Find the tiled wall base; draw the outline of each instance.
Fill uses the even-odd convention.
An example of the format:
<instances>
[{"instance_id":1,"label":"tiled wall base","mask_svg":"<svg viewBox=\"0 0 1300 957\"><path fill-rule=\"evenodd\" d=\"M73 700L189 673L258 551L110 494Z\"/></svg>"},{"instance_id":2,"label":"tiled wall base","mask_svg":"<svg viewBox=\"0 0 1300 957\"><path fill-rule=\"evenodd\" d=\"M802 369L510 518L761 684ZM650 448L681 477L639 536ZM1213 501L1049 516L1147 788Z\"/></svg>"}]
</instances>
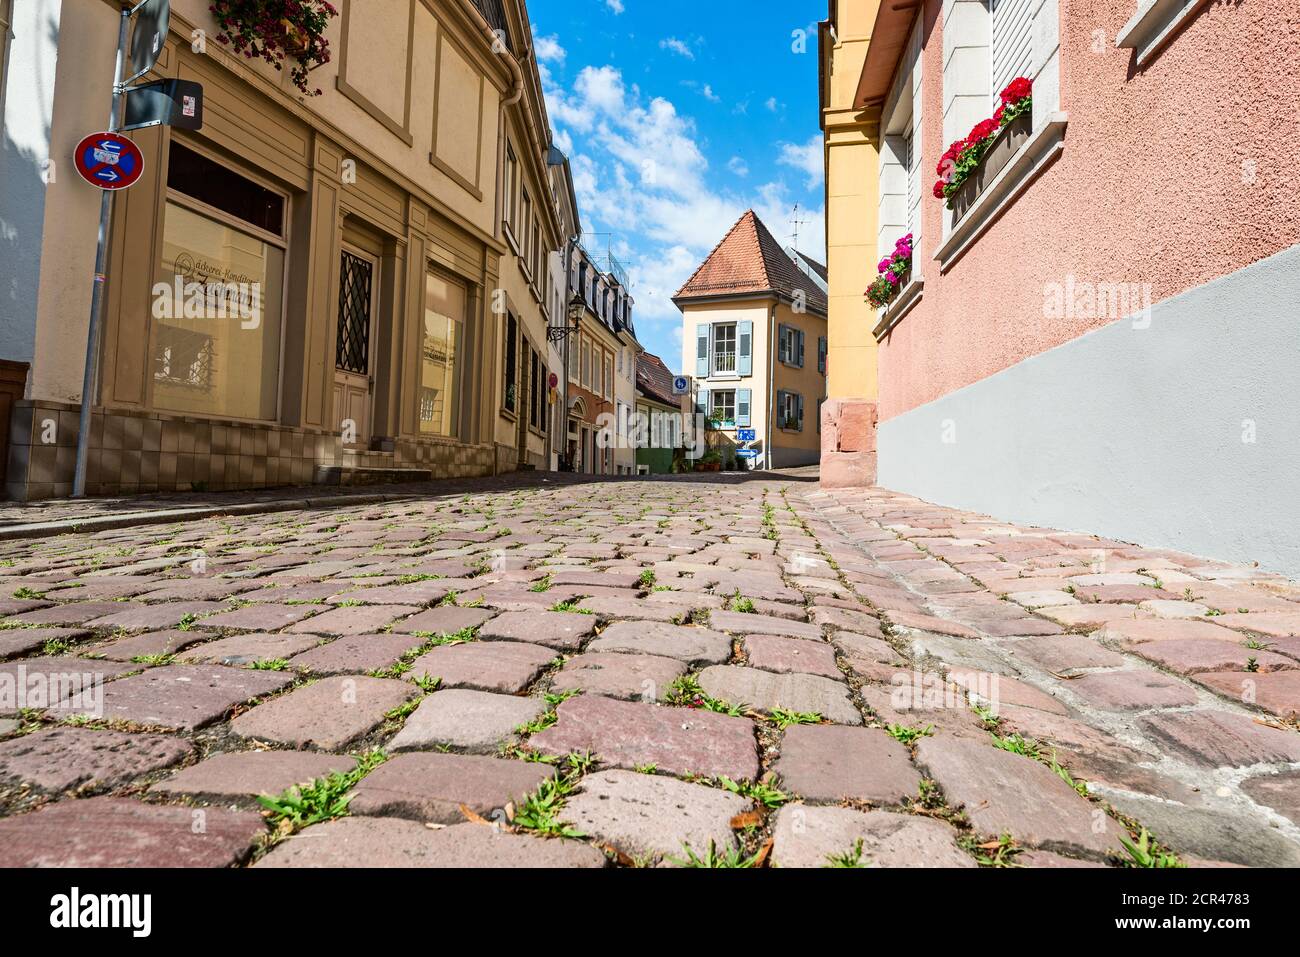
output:
<instances>
[{"instance_id":1,"label":"tiled wall base","mask_svg":"<svg viewBox=\"0 0 1300 957\"><path fill-rule=\"evenodd\" d=\"M344 466L341 436L317 430L193 419L161 413L95 412L92 417L87 476L88 495L126 495L162 491L225 491L312 484L318 467ZM9 500L26 501L71 495L79 421L78 406L42 400L23 400L13 408L5 493ZM396 465L428 469L434 477L468 477L492 473L492 449L441 440L434 443L400 442L393 456Z\"/></svg>"}]
</instances>

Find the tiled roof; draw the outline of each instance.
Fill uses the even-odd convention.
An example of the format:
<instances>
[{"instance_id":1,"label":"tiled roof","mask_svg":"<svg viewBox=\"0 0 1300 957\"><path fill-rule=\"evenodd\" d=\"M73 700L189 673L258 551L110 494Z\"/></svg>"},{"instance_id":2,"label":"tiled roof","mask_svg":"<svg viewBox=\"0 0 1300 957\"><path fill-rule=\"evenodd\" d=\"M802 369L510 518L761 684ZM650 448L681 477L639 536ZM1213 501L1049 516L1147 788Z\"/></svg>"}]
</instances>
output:
<instances>
[{"instance_id":1,"label":"tiled roof","mask_svg":"<svg viewBox=\"0 0 1300 957\"><path fill-rule=\"evenodd\" d=\"M658 356L644 352L638 355L637 366L637 388L649 398L671 406L676 406L680 404L679 398L673 395L673 374Z\"/></svg>"},{"instance_id":2,"label":"tiled roof","mask_svg":"<svg viewBox=\"0 0 1300 957\"><path fill-rule=\"evenodd\" d=\"M793 300L798 292L803 292L809 312L827 314L827 298L824 292L799 269L751 208L744 214L673 298L676 302L752 293L774 293L787 301Z\"/></svg>"}]
</instances>

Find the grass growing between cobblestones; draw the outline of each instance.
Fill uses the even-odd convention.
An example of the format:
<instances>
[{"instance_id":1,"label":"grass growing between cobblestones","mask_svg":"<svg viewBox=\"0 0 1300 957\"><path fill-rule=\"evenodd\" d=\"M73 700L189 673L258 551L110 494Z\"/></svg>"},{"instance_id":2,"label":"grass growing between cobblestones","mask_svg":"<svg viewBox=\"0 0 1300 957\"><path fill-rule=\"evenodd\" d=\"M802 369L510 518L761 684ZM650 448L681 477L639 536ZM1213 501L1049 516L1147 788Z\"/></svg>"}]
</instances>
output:
<instances>
[{"instance_id":1,"label":"grass growing between cobblestones","mask_svg":"<svg viewBox=\"0 0 1300 957\"><path fill-rule=\"evenodd\" d=\"M516 728L516 733L529 735L539 733L553 726L558 720L558 705L580 693L576 688L568 691L558 692L545 692L542 697L548 706L547 710L531 721Z\"/></svg>"},{"instance_id":2,"label":"grass growing between cobblestones","mask_svg":"<svg viewBox=\"0 0 1300 957\"><path fill-rule=\"evenodd\" d=\"M822 724L826 722L824 716L817 712L798 712L781 707L777 707L773 709L767 719L776 724L777 728L782 731L792 725L805 725Z\"/></svg>"},{"instance_id":3,"label":"grass growing between cobblestones","mask_svg":"<svg viewBox=\"0 0 1300 957\"><path fill-rule=\"evenodd\" d=\"M754 868L761 867L767 857L768 849L766 845L756 853L746 856L745 851L739 847L721 851L717 850L716 843L711 840L708 848L701 857L688 843L683 845L684 857L680 858L671 856L667 857L668 861L678 866L686 868L716 869L727 868Z\"/></svg>"},{"instance_id":4,"label":"grass growing between cobblestones","mask_svg":"<svg viewBox=\"0 0 1300 957\"><path fill-rule=\"evenodd\" d=\"M347 772L338 772L291 787L277 796L261 796L257 799L264 809L263 813L273 828L270 842L274 843L308 826L345 816L353 796L352 790L360 780L389 758L382 749L374 749L358 757L356 767Z\"/></svg>"},{"instance_id":5,"label":"grass growing between cobblestones","mask_svg":"<svg viewBox=\"0 0 1300 957\"><path fill-rule=\"evenodd\" d=\"M688 674L675 679L670 687L669 703L674 705L699 709L735 717L743 716L748 708L745 704L732 704L708 695L700 686L696 675Z\"/></svg>"},{"instance_id":6,"label":"grass growing between cobblestones","mask_svg":"<svg viewBox=\"0 0 1300 957\"><path fill-rule=\"evenodd\" d=\"M548 837L579 838L585 836L582 832L562 821L561 816L567 797L571 794L584 774L588 772L596 761L589 753L567 755L563 760L561 768L557 774L544 780L537 790L526 796L516 808L511 823L515 828Z\"/></svg>"},{"instance_id":7,"label":"grass growing between cobblestones","mask_svg":"<svg viewBox=\"0 0 1300 957\"><path fill-rule=\"evenodd\" d=\"M1182 868L1187 867L1177 856L1155 843L1146 829L1142 828L1136 843L1125 834L1120 837L1129 858L1123 865L1132 868L1149 868L1153 869Z\"/></svg>"},{"instance_id":8,"label":"grass growing between cobblestones","mask_svg":"<svg viewBox=\"0 0 1300 957\"><path fill-rule=\"evenodd\" d=\"M850 868L854 869L870 867L870 863L862 861L864 840L859 837L851 850L837 854L828 854L826 858L828 862L825 866L829 868Z\"/></svg>"}]
</instances>

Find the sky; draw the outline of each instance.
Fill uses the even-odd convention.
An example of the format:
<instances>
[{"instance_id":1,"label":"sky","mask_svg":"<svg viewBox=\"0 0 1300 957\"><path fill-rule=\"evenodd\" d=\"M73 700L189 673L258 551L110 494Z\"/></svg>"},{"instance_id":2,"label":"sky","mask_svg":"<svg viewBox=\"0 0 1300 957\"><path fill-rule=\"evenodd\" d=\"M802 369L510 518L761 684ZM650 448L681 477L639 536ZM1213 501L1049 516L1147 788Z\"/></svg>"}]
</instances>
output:
<instances>
[{"instance_id":1,"label":"sky","mask_svg":"<svg viewBox=\"0 0 1300 957\"><path fill-rule=\"evenodd\" d=\"M818 259L824 259L822 146L819 132L816 22L826 16L827 0L531 0L527 6L533 25L538 64L556 145L570 157L586 246L594 255L612 251L629 272L638 340L676 372L681 368L682 319L670 299L744 212L752 207L782 245L792 244L794 205L799 203L799 249Z\"/></svg>"}]
</instances>

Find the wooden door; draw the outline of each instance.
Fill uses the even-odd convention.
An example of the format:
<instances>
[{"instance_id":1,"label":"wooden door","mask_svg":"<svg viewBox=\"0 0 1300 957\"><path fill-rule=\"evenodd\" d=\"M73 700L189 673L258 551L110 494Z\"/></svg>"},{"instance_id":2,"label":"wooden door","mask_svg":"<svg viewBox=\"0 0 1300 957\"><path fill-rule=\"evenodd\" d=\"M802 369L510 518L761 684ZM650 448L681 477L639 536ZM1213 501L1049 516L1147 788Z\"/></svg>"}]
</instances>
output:
<instances>
[{"instance_id":1,"label":"wooden door","mask_svg":"<svg viewBox=\"0 0 1300 957\"><path fill-rule=\"evenodd\" d=\"M378 261L372 256L346 246L341 253L340 285L336 347L336 370L334 386L334 402L335 420L344 434L345 447L368 449L371 434L372 422L371 402L374 380L372 339L375 321Z\"/></svg>"}]
</instances>

